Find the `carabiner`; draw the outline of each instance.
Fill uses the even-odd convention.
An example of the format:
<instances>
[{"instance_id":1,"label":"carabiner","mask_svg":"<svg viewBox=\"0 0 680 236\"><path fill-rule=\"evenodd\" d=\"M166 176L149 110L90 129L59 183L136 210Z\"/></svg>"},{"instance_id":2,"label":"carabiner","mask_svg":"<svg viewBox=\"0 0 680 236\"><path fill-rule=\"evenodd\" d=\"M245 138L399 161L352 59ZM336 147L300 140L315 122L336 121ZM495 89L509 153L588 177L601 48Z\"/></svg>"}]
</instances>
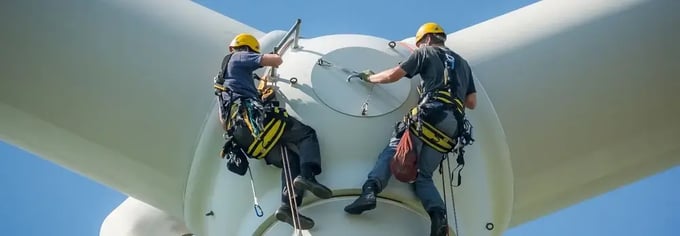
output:
<instances>
[{"instance_id":1,"label":"carabiner","mask_svg":"<svg viewBox=\"0 0 680 236\"><path fill-rule=\"evenodd\" d=\"M264 215L263 210L261 208L259 204L254 204L254 209L256 216L261 217Z\"/></svg>"},{"instance_id":2,"label":"carabiner","mask_svg":"<svg viewBox=\"0 0 680 236\"><path fill-rule=\"evenodd\" d=\"M364 116L367 114L368 106L368 102L364 102L361 107L361 115Z\"/></svg>"}]
</instances>

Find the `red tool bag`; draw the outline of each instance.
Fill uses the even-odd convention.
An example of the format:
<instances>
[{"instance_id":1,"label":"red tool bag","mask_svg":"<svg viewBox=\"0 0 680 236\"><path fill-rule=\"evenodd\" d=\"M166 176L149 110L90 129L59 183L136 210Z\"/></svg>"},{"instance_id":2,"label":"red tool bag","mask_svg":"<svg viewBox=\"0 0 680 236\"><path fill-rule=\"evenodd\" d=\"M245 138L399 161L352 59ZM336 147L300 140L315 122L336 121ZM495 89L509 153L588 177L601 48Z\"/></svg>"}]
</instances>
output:
<instances>
[{"instance_id":1,"label":"red tool bag","mask_svg":"<svg viewBox=\"0 0 680 236\"><path fill-rule=\"evenodd\" d=\"M391 172L395 177L398 181L409 183L413 183L416 179L418 171L417 162L417 153L412 141L412 137L410 133L409 129L406 129L403 134L401 139L396 149L396 152L390 163L390 168Z\"/></svg>"}]
</instances>

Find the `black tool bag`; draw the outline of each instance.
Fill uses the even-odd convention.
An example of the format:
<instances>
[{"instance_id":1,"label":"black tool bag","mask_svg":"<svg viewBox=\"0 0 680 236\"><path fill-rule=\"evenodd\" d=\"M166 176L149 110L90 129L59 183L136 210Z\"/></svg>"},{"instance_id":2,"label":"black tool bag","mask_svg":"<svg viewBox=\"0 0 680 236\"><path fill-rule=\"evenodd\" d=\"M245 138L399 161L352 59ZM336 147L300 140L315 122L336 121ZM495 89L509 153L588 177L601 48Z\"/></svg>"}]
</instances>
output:
<instances>
[{"instance_id":1,"label":"black tool bag","mask_svg":"<svg viewBox=\"0 0 680 236\"><path fill-rule=\"evenodd\" d=\"M243 149L234 142L230 140L225 143L222 153L223 153L223 158L227 159L226 160L226 165L228 170L238 175L243 176L247 172L249 167L249 163L246 155Z\"/></svg>"}]
</instances>

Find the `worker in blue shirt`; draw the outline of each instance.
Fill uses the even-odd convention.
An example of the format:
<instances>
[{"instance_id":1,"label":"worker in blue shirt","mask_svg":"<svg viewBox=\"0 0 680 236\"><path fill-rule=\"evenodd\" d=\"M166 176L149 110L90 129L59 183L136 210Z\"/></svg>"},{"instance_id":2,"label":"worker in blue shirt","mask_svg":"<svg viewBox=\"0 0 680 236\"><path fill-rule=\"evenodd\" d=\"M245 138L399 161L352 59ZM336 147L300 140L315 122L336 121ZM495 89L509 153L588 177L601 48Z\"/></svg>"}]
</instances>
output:
<instances>
[{"instance_id":1,"label":"worker in blue shirt","mask_svg":"<svg viewBox=\"0 0 680 236\"><path fill-rule=\"evenodd\" d=\"M242 147L249 147L254 141L255 132L264 132L264 127L258 127L258 118L266 117L272 110L264 109L270 104L261 99L261 95L255 85L253 78L253 72L259 68L267 66L274 67L280 66L283 61L279 55L271 53L261 55L259 43L253 35L243 33L236 36L229 45L230 52L223 60L222 69L216 78L216 84L223 84L224 90L219 92L223 101L228 101L220 109L220 120L225 130L231 130L235 141ZM291 146L298 152L288 151L288 158L293 182L295 197L297 204L301 204L304 190L308 190L318 197L325 199L332 197L332 190L316 181L315 176L321 173L320 149L316 133L313 128L286 114L282 119L286 125L278 139L277 145ZM293 225L294 214L299 215L300 224L298 228L303 229L311 229L314 225L314 221L310 218L295 212L289 203L288 195L290 191L286 188L284 171L282 171L282 206L275 212L275 217L279 220ZM264 158L267 163L281 168L285 165L279 148L271 148ZM237 103L245 113L238 113L225 114L229 107ZM273 108L278 112L280 108Z\"/></svg>"}]
</instances>

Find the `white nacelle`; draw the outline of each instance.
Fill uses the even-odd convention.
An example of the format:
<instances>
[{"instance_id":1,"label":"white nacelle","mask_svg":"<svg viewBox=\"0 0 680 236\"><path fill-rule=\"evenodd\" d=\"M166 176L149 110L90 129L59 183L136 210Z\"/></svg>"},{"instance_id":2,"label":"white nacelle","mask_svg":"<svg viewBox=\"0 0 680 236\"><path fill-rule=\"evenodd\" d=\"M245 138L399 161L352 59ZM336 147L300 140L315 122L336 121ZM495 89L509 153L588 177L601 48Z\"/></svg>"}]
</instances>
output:
<instances>
[{"instance_id":1,"label":"white nacelle","mask_svg":"<svg viewBox=\"0 0 680 236\"><path fill-rule=\"evenodd\" d=\"M321 148L323 172L317 179L334 190L334 198L321 200L308 193L300 212L316 220L316 226L304 235L418 235L429 231L429 219L409 185L395 180L380 194L381 199L376 209L359 216L348 215L342 209L359 194L361 185L390 137L394 124L417 102L417 94L414 89L418 80L403 79L395 83L371 85L357 79L347 81L347 70L356 71L370 69L376 72L393 67L410 54L407 45L398 42L393 49L385 39L361 35L332 35L309 39L300 39L298 48L292 48L283 54L284 64L278 69L275 84L278 88L277 98L284 104L291 115L316 129ZM216 121L207 123L198 146L190 174L185 201L185 218L189 227L198 235L284 235L293 233L292 227L275 219L272 215L280 205L280 170L258 161L250 161L258 199L265 214L260 219L254 214L250 182L247 176L241 177L229 172L215 153L222 143L220 127ZM463 185L455 189L455 218L447 174L445 177L451 228L455 231L456 220L461 235L501 235L509 223L512 201L512 177L507 147L502 130L483 90L478 84L479 108L469 114L478 142L467 148ZM263 36L263 47L266 51L283 36L280 31ZM435 182L442 192L440 175L435 173ZM319 64L319 59L330 62L332 66ZM217 117L216 107L210 117ZM451 169L457 165L453 156ZM290 83L293 77L297 83Z\"/></svg>"}]
</instances>

